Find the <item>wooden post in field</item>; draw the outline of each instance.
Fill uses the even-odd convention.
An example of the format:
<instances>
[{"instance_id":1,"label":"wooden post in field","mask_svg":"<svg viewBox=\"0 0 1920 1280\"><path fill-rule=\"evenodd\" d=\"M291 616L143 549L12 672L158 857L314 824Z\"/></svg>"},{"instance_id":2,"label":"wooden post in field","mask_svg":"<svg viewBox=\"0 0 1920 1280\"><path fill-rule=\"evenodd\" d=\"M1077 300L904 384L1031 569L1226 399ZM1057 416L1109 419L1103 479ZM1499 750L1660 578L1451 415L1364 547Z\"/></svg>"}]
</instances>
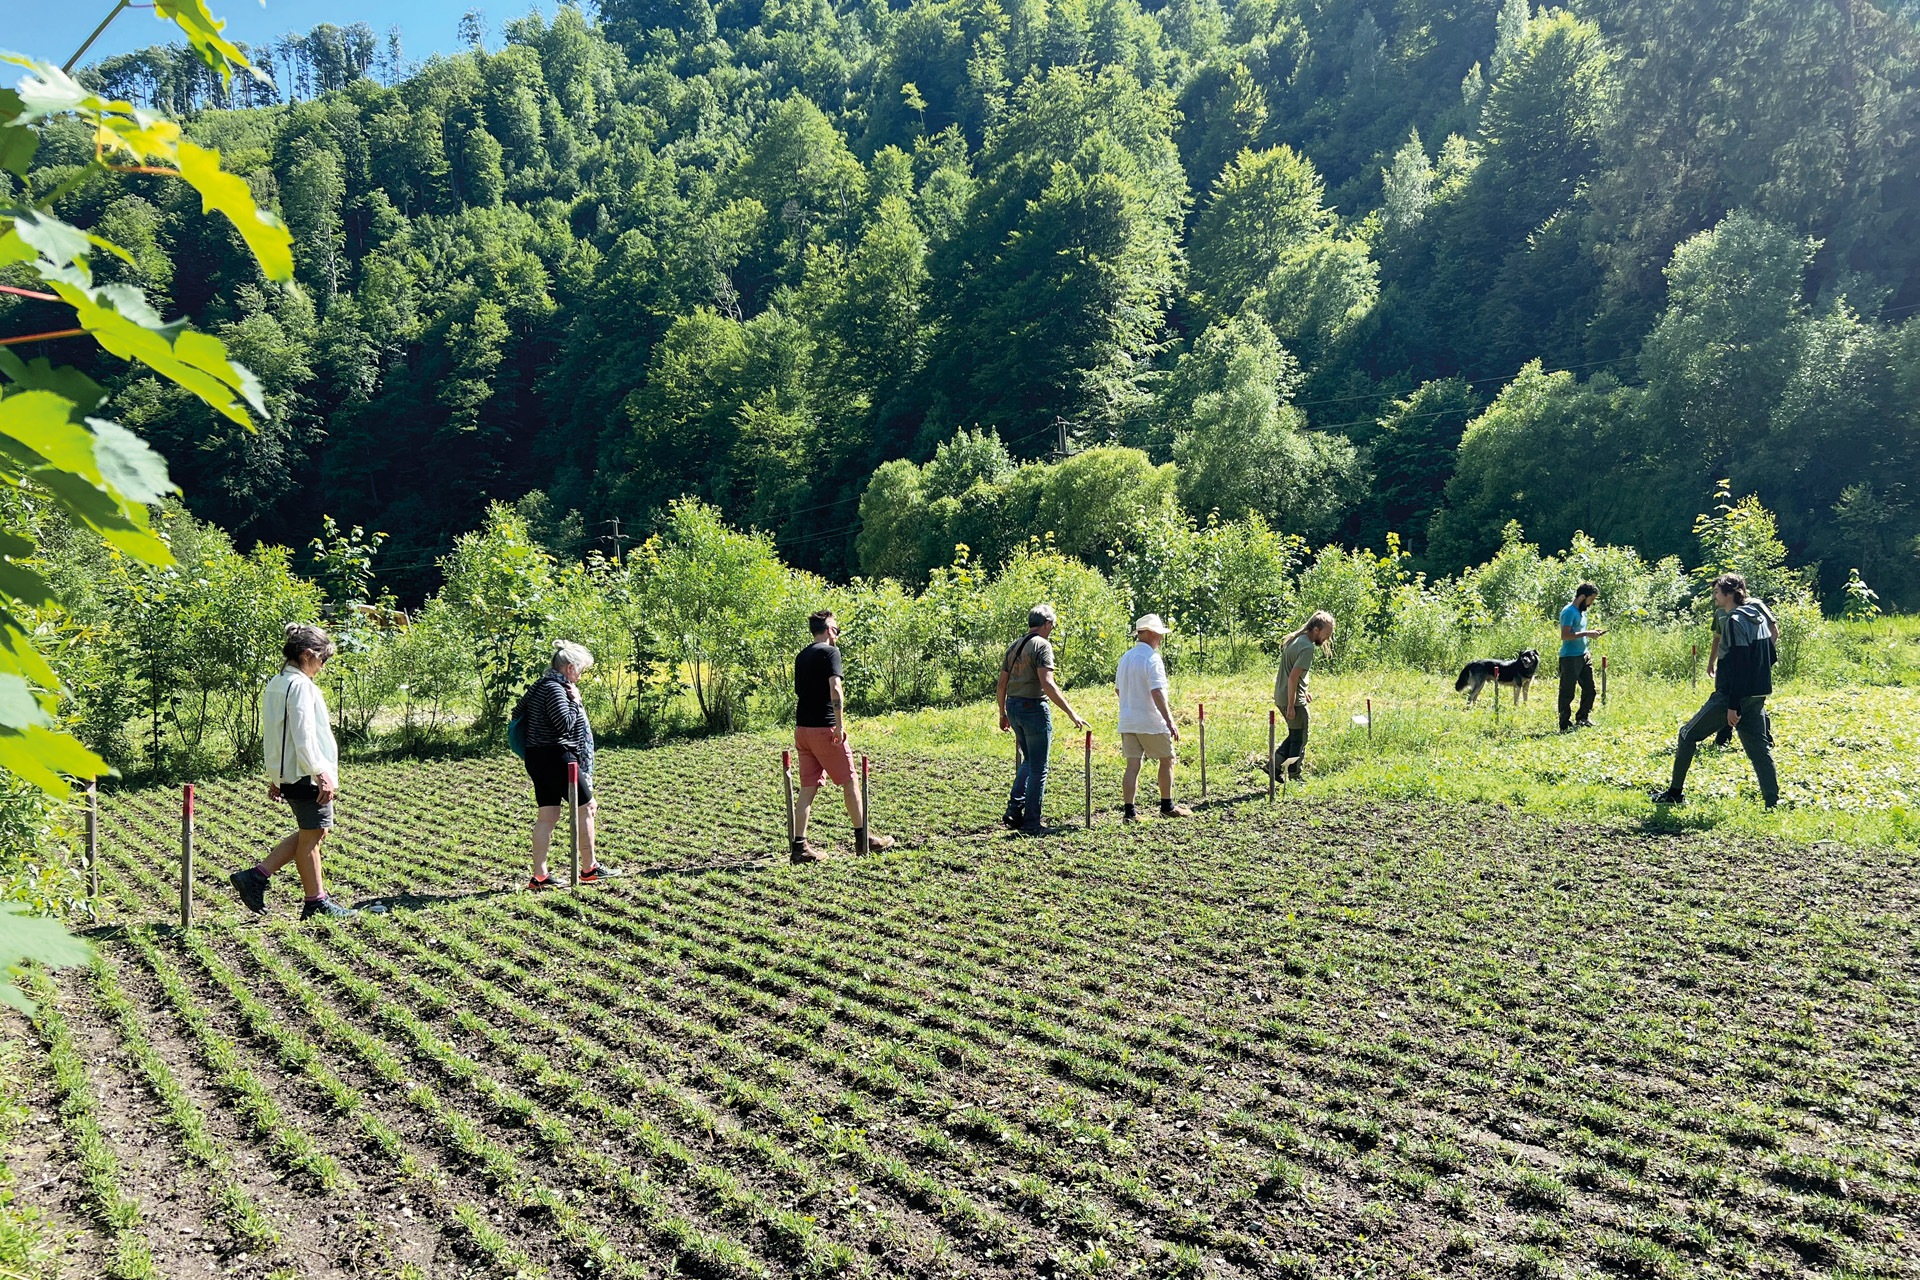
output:
<instances>
[{"instance_id":1,"label":"wooden post in field","mask_svg":"<svg viewBox=\"0 0 1920 1280\"><path fill-rule=\"evenodd\" d=\"M1208 791L1206 759L1206 726L1204 702L1199 702L1198 707L1198 726L1200 769L1200 789L1203 800L1207 795Z\"/></svg>"},{"instance_id":2,"label":"wooden post in field","mask_svg":"<svg viewBox=\"0 0 1920 1280\"><path fill-rule=\"evenodd\" d=\"M789 850L797 837L795 827L795 811L791 757L791 749L781 751L781 767L785 798L786 832Z\"/></svg>"},{"instance_id":3,"label":"wooden post in field","mask_svg":"<svg viewBox=\"0 0 1920 1280\"><path fill-rule=\"evenodd\" d=\"M1371 708L1371 697L1366 698L1366 710L1368 737L1370 744L1373 737L1373 718Z\"/></svg>"},{"instance_id":4,"label":"wooden post in field","mask_svg":"<svg viewBox=\"0 0 1920 1280\"><path fill-rule=\"evenodd\" d=\"M1269 715L1269 738L1267 764L1267 770L1269 774L1269 800L1274 801L1279 769L1275 759L1276 751L1276 730L1277 710L1270 708Z\"/></svg>"},{"instance_id":5,"label":"wooden post in field","mask_svg":"<svg viewBox=\"0 0 1920 1280\"><path fill-rule=\"evenodd\" d=\"M1698 647L1696 642L1692 647L1692 658L1690 668L1690 688L1697 688L1698 658Z\"/></svg>"},{"instance_id":6,"label":"wooden post in field","mask_svg":"<svg viewBox=\"0 0 1920 1280\"><path fill-rule=\"evenodd\" d=\"M88 779L86 787L87 804L86 823L86 857L89 885L89 898L97 900L100 894L97 792L97 779Z\"/></svg>"},{"instance_id":7,"label":"wooden post in field","mask_svg":"<svg viewBox=\"0 0 1920 1280\"><path fill-rule=\"evenodd\" d=\"M1084 733L1084 771L1085 823L1086 829L1091 830L1091 757L1092 735L1090 729Z\"/></svg>"},{"instance_id":8,"label":"wooden post in field","mask_svg":"<svg viewBox=\"0 0 1920 1280\"><path fill-rule=\"evenodd\" d=\"M872 823L872 815L869 796L869 770L868 757L863 754L860 763L860 787L863 818L857 852L864 855L869 852L870 843L869 836Z\"/></svg>"},{"instance_id":9,"label":"wooden post in field","mask_svg":"<svg viewBox=\"0 0 1920 1280\"><path fill-rule=\"evenodd\" d=\"M577 762L569 762L568 767L567 791L569 810L569 830L571 887L577 889L580 882L580 855L581 847L579 821L579 767Z\"/></svg>"},{"instance_id":10,"label":"wooden post in field","mask_svg":"<svg viewBox=\"0 0 1920 1280\"><path fill-rule=\"evenodd\" d=\"M189 783L183 789L181 859L180 865L179 892L180 923L183 930L192 928L193 918L192 892L194 841L194 785Z\"/></svg>"},{"instance_id":11,"label":"wooden post in field","mask_svg":"<svg viewBox=\"0 0 1920 1280\"><path fill-rule=\"evenodd\" d=\"M1603 655L1601 665L1600 691L1602 707L1607 704L1608 674L1607 658Z\"/></svg>"}]
</instances>

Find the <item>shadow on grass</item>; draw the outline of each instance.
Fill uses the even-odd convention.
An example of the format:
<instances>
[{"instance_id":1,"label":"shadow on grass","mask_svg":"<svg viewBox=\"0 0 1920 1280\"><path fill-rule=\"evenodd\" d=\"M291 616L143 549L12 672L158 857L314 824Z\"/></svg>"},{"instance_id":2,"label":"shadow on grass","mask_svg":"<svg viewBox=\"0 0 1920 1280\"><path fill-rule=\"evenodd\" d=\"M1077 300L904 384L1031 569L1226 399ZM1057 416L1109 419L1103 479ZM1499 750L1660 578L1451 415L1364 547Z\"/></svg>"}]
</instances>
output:
<instances>
[{"instance_id":1,"label":"shadow on grass","mask_svg":"<svg viewBox=\"0 0 1920 1280\"><path fill-rule=\"evenodd\" d=\"M432 910L471 901L491 899L517 892L517 890L496 888L463 892L437 893L409 893L374 895L351 903L352 908L378 914Z\"/></svg>"}]
</instances>

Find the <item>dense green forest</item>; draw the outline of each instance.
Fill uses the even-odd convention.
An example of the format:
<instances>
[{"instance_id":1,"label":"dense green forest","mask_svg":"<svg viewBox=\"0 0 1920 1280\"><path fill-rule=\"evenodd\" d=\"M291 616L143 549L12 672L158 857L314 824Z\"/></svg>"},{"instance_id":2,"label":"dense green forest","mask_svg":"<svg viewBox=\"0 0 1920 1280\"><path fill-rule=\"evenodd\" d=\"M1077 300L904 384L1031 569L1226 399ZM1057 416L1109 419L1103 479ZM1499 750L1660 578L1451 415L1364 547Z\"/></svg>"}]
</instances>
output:
<instances>
[{"instance_id":1,"label":"dense green forest","mask_svg":"<svg viewBox=\"0 0 1920 1280\"><path fill-rule=\"evenodd\" d=\"M82 79L177 116L293 228L300 292L270 289L186 189L134 174L80 186L59 211L133 251L95 267L217 335L263 382L273 416L249 434L167 382L102 359L87 339L43 346L110 385L113 413L163 452L193 511L249 543L306 544L325 515L389 533L381 577L412 599L439 585L438 558L498 500L521 501L545 545L563 553L635 544L686 494L771 534L784 561L837 578L861 572L925 578L959 541L1004 558L1029 534L1074 526L1090 559L1126 542L1129 512L1176 508L1198 521L1256 514L1291 535L1379 547L1396 531L1420 568L1446 573L1499 552L1509 520L1556 548L1575 534L1692 560L1689 523L1720 477L1777 511L1783 541L1832 598L1855 567L1892 603L1920 604L1920 134L1920 42L1911 5L1853 0L1595 0L1534 12L1524 0L1180 0L1152 12L1133 0L917 0L912 5L611 0L506 23L505 40L406 69L397 37L328 27L259 52L272 80L230 87L165 48L95 64ZM93 152L80 123L47 129L31 181L45 191ZM0 294L6 331L41 329L38 301Z\"/></svg>"}]
</instances>

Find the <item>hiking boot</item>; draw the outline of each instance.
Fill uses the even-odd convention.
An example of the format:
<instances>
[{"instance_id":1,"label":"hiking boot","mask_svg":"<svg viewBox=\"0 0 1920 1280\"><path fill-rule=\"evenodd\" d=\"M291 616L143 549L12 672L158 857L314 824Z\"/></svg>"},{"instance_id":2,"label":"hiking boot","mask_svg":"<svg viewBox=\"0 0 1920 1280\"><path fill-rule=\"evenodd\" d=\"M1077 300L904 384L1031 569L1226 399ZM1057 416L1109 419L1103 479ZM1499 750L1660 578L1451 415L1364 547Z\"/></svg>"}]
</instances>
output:
<instances>
[{"instance_id":1,"label":"hiking boot","mask_svg":"<svg viewBox=\"0 0 1920 1280\"><path fill-rule=\"evenodd\" d=\"M893 837L869 833L866 837L867 852L882 852L894 847L897 842Z\"/></svg>"},{"instance_id":2,"label":"hiking boot","mask_svg":"<svg viewBox=\"0 0 1920 1280\"><path fill-rule=\"evenodd\" d=\"M1685 803L1684 792L1669 787L1653 795L1652 802L1658 805L1681 805Z\"/></svg>"},{"instance_id":3,"label":"hiking boot","mask_svg":"<svg viewBox=\"0 0 1920 1280\"><path fill-rule=\"evenodd\" d=\"M260 871L257 866L233 873L229 877L230 883L249 911L257 915L266 915L265 893L270 881L269 877Z\"/></svg>"},{"instance_id":4,"label":"hiking boot","mask_svg":"<svg viewBox=\"0 0 1920 1280\"><path fill-rule=\"evenodd\" d=\"M827 860L827 854L804 840L792 842L790 849L791 862L796 865L821 862Z\"/></svg>"},{"instance_id":5,"label":"hiking boot","mask_svg":"<svg viewBox=\"0 0 1920 1280\"><path fill-rule=\"evenodd\" d=\"M318 900L305 902L300 917L303 922L318 915L340 920L356 918L362 913L353 909L339 906L332 901L330 897L324 897Z\"/></svg>"},{"instance_id":6,"label":"hiking boot","mask_svg":"<svg viewBox=\"0 0 1920 1280\"><path fill-rule=\"evenodd\" d=\"M1017 830L1023 826L1025 821L1023 812L1009 808L1002 816L1001 820L1002 824L1011 830Z\"/></svg>"},{"instance_id":7,"label":"hiking boot","mask_svg":"<svg viewBox=\"0 0 1920 1280\"><path fill-rule=\"evenodd\" d=\"M1193 812L1191 808L1178 803L1162 803L1159 812L1161 817L1191 817Z\"/></svg>"},{"instance_id":8,"label":"hiking boot","mask_svg":"<svg viewBox=\"0 0 1920 1280\"><path fill-rule=\"evenodd\" d=\"M608 868L601 864L596 863L593 867L585 869L580 873L579 882L583 884L601 883L608 879L617 877L622 873L615 869Z\"/></svg>"}]
</instances>

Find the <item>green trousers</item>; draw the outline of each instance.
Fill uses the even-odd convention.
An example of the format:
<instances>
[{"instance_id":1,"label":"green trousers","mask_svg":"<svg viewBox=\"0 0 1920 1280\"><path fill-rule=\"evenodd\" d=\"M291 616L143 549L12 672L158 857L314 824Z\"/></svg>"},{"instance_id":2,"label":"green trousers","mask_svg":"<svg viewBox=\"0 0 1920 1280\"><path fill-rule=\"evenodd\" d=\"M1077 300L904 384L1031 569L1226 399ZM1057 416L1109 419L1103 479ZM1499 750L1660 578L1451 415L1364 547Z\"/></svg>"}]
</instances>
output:
<instances>
[{"instance_id":1,"label":"green trousers","mask_svg":"<svg viewBox=\"0 0 1920 1280\"><path fill-rule=\"evenodd\" d=\"M1777 802L1779 793L1776 768L1773 760L1770 721L1765 709L1766 697L1762 695L1742 699L1739 709L1740 719L1735 731L1753 767L1765 805L1771 809ZM1670 789L1676 794L1681 793L1698 745L1726 727L1729 702L1724 695L1716 691L1679 733Z\"/></svg>"}]
</instances>

